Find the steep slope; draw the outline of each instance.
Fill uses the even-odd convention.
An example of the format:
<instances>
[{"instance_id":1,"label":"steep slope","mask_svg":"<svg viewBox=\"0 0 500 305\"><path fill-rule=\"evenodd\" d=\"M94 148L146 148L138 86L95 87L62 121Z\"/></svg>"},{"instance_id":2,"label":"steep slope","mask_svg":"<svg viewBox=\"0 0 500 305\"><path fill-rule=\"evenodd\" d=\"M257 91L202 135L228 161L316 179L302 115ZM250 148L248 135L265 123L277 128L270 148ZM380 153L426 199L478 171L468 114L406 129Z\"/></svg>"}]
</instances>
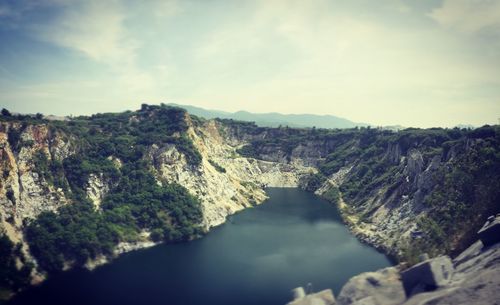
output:
<instances>
[{"instance_id":1,"label":"steep slope","mask_svg":"<svg viewBox=\"0 0 500 305\"><path fill-rule=\"evenodd\" d=\"M486 126L475 130L445 129L409 129L398 132L365 128L356 130L333 131L329 130L261 129L250 130L254 135L249 144L240 150L241 154L265 160L284 162L302 162L316 166L320 172L304 181L304 187L338 204L346 222L357 236L398 259L414 261L420 252L428 252L432 255L447 253L457 253L473 242L473 233L477 231L486 217L500 212L500 128Z\"/></svg>"},{"instance_id":2,"label":"steep slope","mask_svg":"<svg viewBox=\"0 0 500 305\"><path fill-rule=\"evenodd\" d=\"M241 157L234 151L242 144L234 139L230 140L221 135L227 129L219 122L202 120L188 115L184 110L172 107L143 105L141 111L79 117L69 121L51 121L30 117L3 117L0 126L0 167L2 174L0 181L0 205L1 237L10 247L2 256L14 258L15 263L5 262L9 269L0 286L14 290L21 288L30 277L35 281L41 280L46 274L81 265L94 266L122 252L153 245L159 242L173 242L195 238L225 221L226 216L260 203L266 198L262 186L297 186L301 176L315 172L315 168L264 161ZM23 279L17 279L18 270L24 274Z\"/></svg>"},{"instance_id":3,"label":"steep slope","mask_svg":"<svg viewBox=\"0 0 500 305\"><path fill-rule=\"evenodd\" d=\"M221 135L227 128L218 122L214 121L204 121L197 124L189 123L190 127L187 132L202 157L200 165L194 170L190 167L188 163L174 146L168 146L161 149L153 145L147 157L151 158L155 173L160 181L165 181L178 183L200 198L204 208L204 223L207 229L225 222L225 217L247 207L250 207L263 201L266 197L261 186L284 187L297 187L302 176L315 172L314 168L298 164L290 165L282 163L265 161L239 157L235 149L242 144L238 141L229 142Z\"/></svg>"},{"instance_id":4,"label":"steep slope","mask_svg":"<svg viewBox=\"0 0 500 305\"><path fill-rule=\"evenodd\" d=\"M409 129L397 132L382 129L360 128L341 130L260 127L253 123L219 119L207 120L188 114L179 107L143 105L139 111L72 118L68 121L51 121L29 116L0 116L0 202L1 242L5 244L2 265L6 271L0 286L12 291L22 288L30 280L39 281L47 274L76 266L95 266L120 253L162 242L175 242L197 238L214 226L223 223L228 215L261 202L265 199L264 186L299 186L323 196L338 205L346 222L357 236L398 259L414 261L421 252L429 252L432 256L444 253L457 253L467 247L485 216L500 212L500 128L487 126L475 130L455 129Z\"/></svg>"}]
</instances>

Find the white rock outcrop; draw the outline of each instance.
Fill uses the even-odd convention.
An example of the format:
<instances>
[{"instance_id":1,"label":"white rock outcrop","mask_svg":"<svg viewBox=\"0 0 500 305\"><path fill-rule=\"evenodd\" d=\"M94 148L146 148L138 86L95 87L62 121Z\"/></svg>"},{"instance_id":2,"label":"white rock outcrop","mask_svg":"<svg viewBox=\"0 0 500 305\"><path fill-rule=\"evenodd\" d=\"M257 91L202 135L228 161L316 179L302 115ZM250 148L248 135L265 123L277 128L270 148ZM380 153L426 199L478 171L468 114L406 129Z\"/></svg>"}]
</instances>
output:
<instances>
[{"instance_id":1,"label":"white rock outcrop","mask_svg":"<svg viewBox=\"0 0 500 305\"><path fill-rule=\"evenodd\" d=\"M102 173L98 175L94 174L90 174L86 189L87 195L94 205L95 208L98 209L100 208L100 204L104 197L108 192L111 186L105 180Z\"/></svg>"},{"instance_id":2,"label":"white rock outcrop","mask_svg":"<svg viewBox=\"0 0 500 305\"><path fill-rule=\"evenodd\" d=\"M34 160L37 153L44 153L50 161L48 128L43 125L30 125L22 131L20 137L24 144L16 151L9 145L7 132L11 128L20 128L20 126L13 125L8 125L4 123L0 129L0 168L3 174L0 184L0 220L10 239L15 242L23 242L22 230L25 219L36 218L42 211L54 211L61 206L69 202L62 191L57 189L46 181L38 174Z\"/></svg>"},{"instance_id":3,"label":"white rock outcrop","mask_svg":"<svg viewBox=\"0 0 500 305\"><path fill-rule=\"evenodd\" d=\"M239 157L235 150L243 144L226 141L218 130L223 127L210 120L200 127L190 127L188 133L203 159L199 167L194 167L188 163L185 156L173 145L167 145L160 147L153 145L148 154L152 162L159 181L175 182L185 187L192 194L199 197L203 205L204 225L206 229L222 224L228 215L263 202L267 198L262 187L295 187L299 185L300 177L315 171L315 169L297 164L286 164ZM224 168L225 172L219 172L210 162L214 162Z\"/></svg>"}]
</instances>

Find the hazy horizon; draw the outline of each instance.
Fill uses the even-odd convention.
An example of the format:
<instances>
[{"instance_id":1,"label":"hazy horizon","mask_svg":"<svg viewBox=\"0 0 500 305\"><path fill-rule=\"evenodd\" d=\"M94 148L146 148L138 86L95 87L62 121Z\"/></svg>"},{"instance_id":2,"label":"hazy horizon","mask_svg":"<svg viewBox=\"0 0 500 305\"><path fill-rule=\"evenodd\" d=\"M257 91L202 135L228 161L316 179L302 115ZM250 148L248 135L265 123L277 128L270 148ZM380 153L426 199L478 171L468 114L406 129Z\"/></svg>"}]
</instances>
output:
<instances>
[{"instance_id":1,"label":"hazy horizon","mask_svg":"<svg viewBox=\"0 0 500 305\"><path fill-rule=\"evenodd\" d=\"M179 0L136 2L127 0L99 1L40 0L18 1L0 1L0 105L14 112L62 115L85 115L101 112L117 112L137 109L143 104L174 103L230 112L236 112L333 115L353 121L385 126L396 125L419 127L450 127L460 124L474 125L497 124L500 116L500 0L432 0L418 1L400 0L370 1L366 0L256 1L211 1Z\"/></svg>"}]
</instances>

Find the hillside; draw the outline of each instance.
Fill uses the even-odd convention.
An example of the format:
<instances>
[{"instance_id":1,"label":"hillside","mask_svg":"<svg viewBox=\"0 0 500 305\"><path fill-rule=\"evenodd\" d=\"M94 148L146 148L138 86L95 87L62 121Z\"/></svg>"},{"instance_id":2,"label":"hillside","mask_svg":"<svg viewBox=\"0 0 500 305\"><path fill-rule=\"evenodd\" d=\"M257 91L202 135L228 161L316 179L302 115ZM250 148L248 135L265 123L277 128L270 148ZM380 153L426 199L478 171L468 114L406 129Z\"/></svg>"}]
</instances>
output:
<instances>
[{"instance_id":1,"label":"hillside","mask_svg":"<svg viewBox=\"0 0 500 305\"><path fill-rule=\"evenodd\" d=\"M227 215L262 202L266 197L261 184L280 186L297 186L299 176L315 169L239 158L234 149L240 144L237 140L222 138L225 127L214 121L206 121L190 115L180 108L143 105L140 111L111 114L99 114L88 117L77 117L69 121L49 121L40 116L2 116L0 123L0 200L1 242L6 245L2 250L2 286L6 295L23 287L32 282L39 282L48 275L73 267L84 266L91 268L121 253L161 242L175 242L189 240L201 236L211 228L224 222Z\"/></svg>"},{"instance_id":2,"label":"hillside","mask_svg":"<svg viewBox=\"0 0 500 305\"><path fill-rule=\"evenodd\" d=\"M0 202L2 291L4 296L54 273L78 266L94 267L124 252L164 242L178 242L200 237L211 228L224 222L228 215L262 202L265 198L264 186L302 187L319 194L338 205L346 222L357 236L398 259L413 261L420 252L429 252L432 256L443 253L457 253L466 248L487 215L500 212L500 148L500 127L486 126L475 130L455 129L407 129L399 132L366 128L336 130L315 128L261 127L255 124L227 119L208 120L189 114L183 109L164 105L152 106L143 104L140 110L72 118L68 121L46 120L41 116L20 116L4 115L0 117Z\"/></svg>"},{"instance_id":3,"label":"hillside","mask_svg":"<svg viewBox=\"0 0 500 305\"><path fill-rule=\"evenodd\" d=\"M344 219L358 237L399 259L414 261L420 252L427 252L433 255L448 253L455 254L464 249L474 240L474 235L487 217L500 211L500 126L485 126L474 130L462 129L408 129L396 132L366 128L340 131L320 130L273 129L259 130L249 144L238 150L242 155L269 161L290 163L299 162L318 168L319 173L308 177L304 187L337 203L344 214Z\"/></svg>"}]
</instances>

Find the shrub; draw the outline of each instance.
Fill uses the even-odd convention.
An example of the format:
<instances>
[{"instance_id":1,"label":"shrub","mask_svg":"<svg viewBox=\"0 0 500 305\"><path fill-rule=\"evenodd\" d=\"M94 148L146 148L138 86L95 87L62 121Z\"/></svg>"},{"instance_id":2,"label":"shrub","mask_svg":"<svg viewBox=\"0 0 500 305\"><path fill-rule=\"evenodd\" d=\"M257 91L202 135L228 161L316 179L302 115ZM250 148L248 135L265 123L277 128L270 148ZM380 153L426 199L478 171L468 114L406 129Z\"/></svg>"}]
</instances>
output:
<instances>
[{"instance_id":1,"label":"shrub","mask_svg":"<svg viewBox=\"0 0 500 305\"><path fill-rule=\"evenodd\" d=\"M208 160L211 165L219 172L222 173L226 173L226 169L214 161L210 159Z\"/></svg>"}]
</instances>

